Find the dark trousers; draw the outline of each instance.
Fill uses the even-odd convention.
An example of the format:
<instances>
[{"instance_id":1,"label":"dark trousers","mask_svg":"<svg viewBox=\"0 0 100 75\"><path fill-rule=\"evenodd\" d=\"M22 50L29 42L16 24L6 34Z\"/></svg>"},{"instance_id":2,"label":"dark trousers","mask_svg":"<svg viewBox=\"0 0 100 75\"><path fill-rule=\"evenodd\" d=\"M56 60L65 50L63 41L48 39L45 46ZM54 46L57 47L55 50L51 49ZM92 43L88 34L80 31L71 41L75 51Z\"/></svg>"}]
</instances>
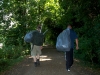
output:
<instances>
[{"instance_id":1,"label":"dark trousers","mask_svg":"<svg viewBox=\"0 0 100 75\"><path fill-rule=\"evenodd\" d=\"M66 51L66 69L69 69L73 64L73 48L71 48L70 51Z\"/></svg>"}]
</instances>

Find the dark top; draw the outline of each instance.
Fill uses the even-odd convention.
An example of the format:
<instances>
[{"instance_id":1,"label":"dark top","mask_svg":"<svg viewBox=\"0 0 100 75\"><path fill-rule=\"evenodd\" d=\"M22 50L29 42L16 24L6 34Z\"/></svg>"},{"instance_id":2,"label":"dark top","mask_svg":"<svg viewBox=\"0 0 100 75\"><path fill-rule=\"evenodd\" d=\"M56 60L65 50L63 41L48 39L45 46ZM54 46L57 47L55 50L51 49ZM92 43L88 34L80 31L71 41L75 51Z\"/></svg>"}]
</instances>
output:
<instances>
[{"instance_id":1,"label":"dark top","mask_svg":"<svg viewBox=\"0 0 100 75\"><path fill-rule=\"evenodd\" d=\"M74 48L74 43L75 39L77 39L78 38L75 31L71 29L70 28L70 32L71 44L71 48Z\"/></svg>"},{"instance_id":2,"label":"dark top","mask_svg":"<svg viewBox=\"0 0 100 75\"><path fill-rule=\"evenodd\" d=\"M43 34L36 30L35 30L33 34L33 45L42 46L43 45L43 41L44 37Z\"/></svg>"}]
</instances>

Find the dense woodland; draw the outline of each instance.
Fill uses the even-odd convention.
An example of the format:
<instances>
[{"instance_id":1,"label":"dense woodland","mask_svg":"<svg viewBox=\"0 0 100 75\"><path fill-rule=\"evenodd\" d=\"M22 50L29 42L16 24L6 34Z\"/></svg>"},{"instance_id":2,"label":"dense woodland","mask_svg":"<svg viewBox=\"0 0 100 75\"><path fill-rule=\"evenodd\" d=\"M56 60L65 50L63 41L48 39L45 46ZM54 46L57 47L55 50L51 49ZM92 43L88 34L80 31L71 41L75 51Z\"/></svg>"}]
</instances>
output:
<instances>
[{"instance_id":1,"label":"dense woodland","mask_svg":"<svg viewBox=\"0 0 100 75\"><path fill-rule=\"evenodd\" d=\"M48 31L45 36L45 44L55 45L58 34L64 29L66 29L66 28L68 24L72 24L73 26L73 28L76 32L78 36L79 40L79 48L81 48L77 51L75 51L75 57L83 61L89 62L93 65L94 64L98 65L99 68L100 66L100 0L1 0L0 3L0 44L3 44L2 48L0 48L0 71L1 71L7 67L8 66L9 66L16 61L20 60L23 56L30 54L30 44L25 42L23 38L24 38L25 34L30 31L36 29L37 25L41 25L42 27L42 32L43 32L48 29Z\"/></svg>"}]
</instances>

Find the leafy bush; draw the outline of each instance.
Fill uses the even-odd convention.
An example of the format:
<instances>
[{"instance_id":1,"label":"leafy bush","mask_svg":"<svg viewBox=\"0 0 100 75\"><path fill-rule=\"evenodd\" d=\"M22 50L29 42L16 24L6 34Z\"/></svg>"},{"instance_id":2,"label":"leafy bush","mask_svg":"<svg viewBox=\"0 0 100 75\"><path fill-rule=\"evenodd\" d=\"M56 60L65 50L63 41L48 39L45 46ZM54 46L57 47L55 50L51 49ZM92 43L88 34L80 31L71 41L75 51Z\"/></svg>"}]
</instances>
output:
<instances>
[{"instance_id":1,"label":"leafy bush","mask_svg":"<svg viewBox=\"0 0 100 75\"><path fill-rule=\"evenodd\" d=\"M24 50L25 49L21 46L16 46L12 45L14 46L8 45L10 46L6 46L1 49L0 50L0 71L6 70L8 68L15 63L19 61L20 61L20 59L24 57L26 52L28 51Z\"/></svg>"},{"instance_id":2,"label":"leafy bush","mask_svg":"<svg viewBox=\"0 0 100 75\"><path fill-rule=\"evenodd\" d=\"M10 64L9 60L5 59L0 59L0 72L8 68L8 67L11 63Z\"/></svg>"}]
</instances>

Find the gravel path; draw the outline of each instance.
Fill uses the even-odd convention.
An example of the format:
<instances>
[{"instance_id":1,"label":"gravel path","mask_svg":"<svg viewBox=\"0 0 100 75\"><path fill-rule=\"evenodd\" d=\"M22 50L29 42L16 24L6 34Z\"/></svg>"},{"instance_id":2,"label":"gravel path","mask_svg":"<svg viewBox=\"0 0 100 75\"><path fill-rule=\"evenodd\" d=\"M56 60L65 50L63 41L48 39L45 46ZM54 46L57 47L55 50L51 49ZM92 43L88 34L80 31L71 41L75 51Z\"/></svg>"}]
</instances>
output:
<instances>
[{"instance_id":1,"label":"gravel path","mask_svg":"<svg viewBox=\"0 0 100 75\"><path fill-rule=\"evenodd\" d=\"M65 65L65 61L64 54L63 52L59 52L55 50L57 49L50 47L52 48L44 48L42 51L41 59L40 60L41 65L38 67L34 67L33 60L29 55L25 60L24 60L20 63L14 66L13 67L13 68L8 71L5 72L0 75L99 75L100 73L96 74L98 73L94 74L95 73L90 70L88 68L88 70L82 67L78 64L78 60L73 60L75 61L72 67L70 72L67 71Z\"/></svg>"}]
</instances>

